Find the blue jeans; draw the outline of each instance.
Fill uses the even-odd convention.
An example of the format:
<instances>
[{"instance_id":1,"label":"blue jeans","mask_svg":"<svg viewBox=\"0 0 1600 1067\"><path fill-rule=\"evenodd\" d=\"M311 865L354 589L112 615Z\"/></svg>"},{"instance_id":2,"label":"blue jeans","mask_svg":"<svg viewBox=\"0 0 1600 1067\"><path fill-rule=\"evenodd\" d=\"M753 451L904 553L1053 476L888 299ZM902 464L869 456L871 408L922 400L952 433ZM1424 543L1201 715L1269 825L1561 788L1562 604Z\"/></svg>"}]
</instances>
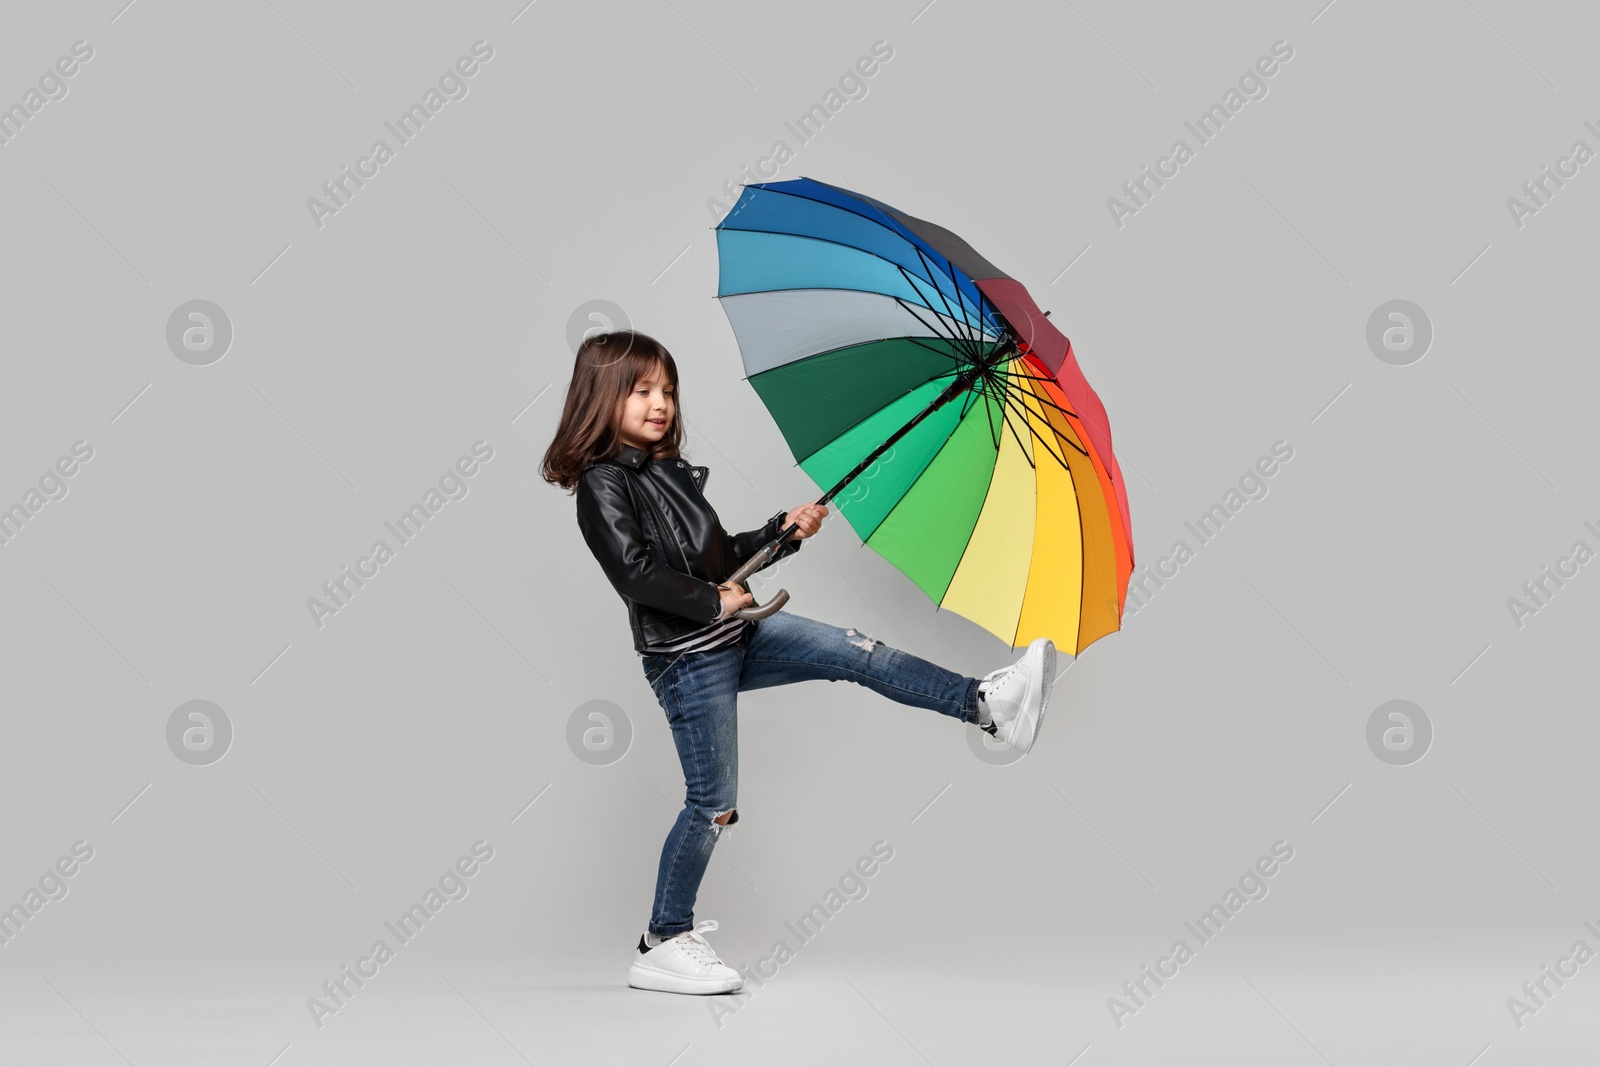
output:
<instances>
[{"instance_id":1,"label":"blue jeans","mask_svg":"<svg viewBox=\"0 0 1600 1067\"><path fill-rule=\"evenodd\" d=\"M930 709L968 723L976 721L978 679L957 674L856 632L780 611L750 627L738 643L706 652L642 657L645 676L666 713L686 781L686 801L668 835L661 854L649 932L664 938L691 929L698 889L723 825L714 820L726 813L726 826L737 822L737 693L812 679L853 681L902 704Z\"/></svg>"}]
</instances>

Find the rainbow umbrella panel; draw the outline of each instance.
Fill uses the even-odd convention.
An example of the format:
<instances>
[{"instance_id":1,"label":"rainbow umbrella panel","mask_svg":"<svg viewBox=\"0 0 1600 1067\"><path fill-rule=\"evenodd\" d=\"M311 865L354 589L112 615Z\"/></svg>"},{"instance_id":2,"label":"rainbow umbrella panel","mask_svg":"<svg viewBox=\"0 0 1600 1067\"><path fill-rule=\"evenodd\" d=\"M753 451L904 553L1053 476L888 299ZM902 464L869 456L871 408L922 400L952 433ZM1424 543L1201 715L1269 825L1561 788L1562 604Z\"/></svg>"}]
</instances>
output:
<instances>
[{"instance_id":1,"label":"rainbow umbrella panel","mask_svg":"<svg viewBox=\"0 0 1600 1067\"><path fill-rule=\"evenodd\" d=\"M718 295L737 339L746 373L803 470L820 485L863 541L907 576L937 605L962 615L1017 648L1042 635L1077 653L1119 627L1133 556L1127 499L1103 405L1078 368L1071 344L1020 285L949 231L861 195L805 178L748 186L716 229L720 274Z\"/></svg>"}]
</instances>

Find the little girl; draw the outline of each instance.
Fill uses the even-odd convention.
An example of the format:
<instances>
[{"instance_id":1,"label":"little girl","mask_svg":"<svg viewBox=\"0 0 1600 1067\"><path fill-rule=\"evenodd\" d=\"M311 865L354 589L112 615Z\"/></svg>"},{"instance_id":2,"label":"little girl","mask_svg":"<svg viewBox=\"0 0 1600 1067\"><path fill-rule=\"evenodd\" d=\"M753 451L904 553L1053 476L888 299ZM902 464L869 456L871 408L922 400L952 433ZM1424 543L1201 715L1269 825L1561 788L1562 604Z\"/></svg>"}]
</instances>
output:
<instances>
[{"instance_id":1,"label":"little girl","mask_svg":"<svg viewBox=\"0 0 1600 1067\"><path fill-rule=\"evenodd\" d=\"M578 351L559 426L540 468L546 481L575 492L578 524L601 569L624 602L644 674L665 713L685 777L686 799L661 851L652 912L629 971L630 987L691 994L737 992L743 985L738 971L722 963L702 934L717 927L715 920L693 921L696 894L720 832L737 821L737 695L743 691L815 679L853 681L904 705L926 708L979 727L1023 753L1033 745L1054 679L1054 646L1048 638L1036 639L1019 662L979 678L963 676L859 634L783 611L756 620L740 614L755 603L749 592L725 579L751 556L792 528L774 561L792 554L819 529L829 509L814 503L775 513L759 530L729 535L703 493L708 470L683 460L677 365L664 346L640 332L615 331L586 338Z\"/></svg>"}]
</instances>

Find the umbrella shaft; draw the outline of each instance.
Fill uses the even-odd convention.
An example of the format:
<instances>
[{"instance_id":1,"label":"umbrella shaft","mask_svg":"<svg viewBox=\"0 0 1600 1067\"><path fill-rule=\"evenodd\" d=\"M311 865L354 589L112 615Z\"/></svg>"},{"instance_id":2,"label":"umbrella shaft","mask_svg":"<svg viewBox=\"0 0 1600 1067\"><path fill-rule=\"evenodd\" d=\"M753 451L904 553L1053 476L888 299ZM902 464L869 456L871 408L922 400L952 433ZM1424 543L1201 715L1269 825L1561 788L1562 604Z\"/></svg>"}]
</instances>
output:
<instances>
[{"instance_id":1,"label":"umbrella shaft","mask_svg":"<svg viewBox=\"0 0 1600 1067\"><path fill-rule=\"evenodd\" d=\"M902 438L935 411L968 389L975 377L967 372L959 375L926 407L875 449L855 467L841 478L817 503L825 505Z\"/></svg>"},{"instance_id":2,"label":"umbrella shaft","mask_svg":"<svg viewBox=\"0 0 1600 1067\"><path fill-rule=\"evenodd\" d=\"M846 474L818 500L818 504L825 505L904 436L931 414L958 396L966 392L984 369L999 364L1015 347L1015 340L1010 338L983 362L982 368L962 372L926 407L875 449L854 468ZM790 522L767 548L774 553L798 528L796 524Z\"/></svg>"}]
</instances>

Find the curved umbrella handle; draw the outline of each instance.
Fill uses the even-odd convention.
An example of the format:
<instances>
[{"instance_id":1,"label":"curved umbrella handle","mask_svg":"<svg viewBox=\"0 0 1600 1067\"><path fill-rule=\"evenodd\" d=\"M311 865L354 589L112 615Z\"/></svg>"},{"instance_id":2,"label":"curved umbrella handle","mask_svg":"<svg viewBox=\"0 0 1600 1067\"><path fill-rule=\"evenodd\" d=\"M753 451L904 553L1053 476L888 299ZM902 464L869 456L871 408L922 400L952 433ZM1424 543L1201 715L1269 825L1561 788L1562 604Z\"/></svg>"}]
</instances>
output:
<instances>
[{"instance_id":1,"label":"curved umbrella handle","mask_svg":"<svg viewBox=\"0 0 1600 1067\"><path fill-rule=\"evenodd\" d=\"M777 537L753 555L727 578L725 584L744 584L749 577L768 564L780 549L785 539L797 529L796 524L788 524ZM738 609L733 615L742 619L763 619L776 612L790 599L786 590L781 589L764 604Z\"/></svg>"},{"instance_id":2,"label":"curved umbrella handle","mask_svg":"<svg viewBox=\"0 0 1600 1067\"><path fill-rule=\"evenodd\" d=\"M786 590L781 589L764 604L756 605L738 610L734 613L735 617L754 620L763 619L780 610L789 599L789 595Z\"/></svg>"}]
</instances>

